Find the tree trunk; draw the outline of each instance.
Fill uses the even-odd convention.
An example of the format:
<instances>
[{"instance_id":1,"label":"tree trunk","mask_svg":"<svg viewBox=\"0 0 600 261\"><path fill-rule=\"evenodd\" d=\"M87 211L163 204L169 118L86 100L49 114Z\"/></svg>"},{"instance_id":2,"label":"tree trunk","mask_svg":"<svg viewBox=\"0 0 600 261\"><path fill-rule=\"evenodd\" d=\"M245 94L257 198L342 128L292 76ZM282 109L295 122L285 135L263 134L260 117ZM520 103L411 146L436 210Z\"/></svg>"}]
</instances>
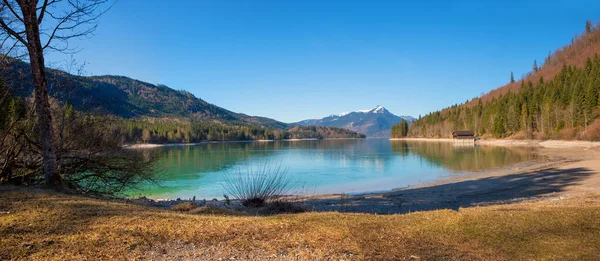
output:
<instances>
[{"instance_id":1,"label":"tree trunk","mask_svg":"<svg viewBox=\"0 0 600 261\"><path fill-rule=\"evenodd\" d=\"M39 27L38 27L35 1L21 4L21 8L23 15L28 45L28 50L35 89L35 106L38 119L38 123L43 160L43 169L45 181L48 186L56 186L62 184L57 164L56 150L53 141L53 128L47 86L47 81L45 73L43 49L40 39Z\"/></svg>"}]
</instances>

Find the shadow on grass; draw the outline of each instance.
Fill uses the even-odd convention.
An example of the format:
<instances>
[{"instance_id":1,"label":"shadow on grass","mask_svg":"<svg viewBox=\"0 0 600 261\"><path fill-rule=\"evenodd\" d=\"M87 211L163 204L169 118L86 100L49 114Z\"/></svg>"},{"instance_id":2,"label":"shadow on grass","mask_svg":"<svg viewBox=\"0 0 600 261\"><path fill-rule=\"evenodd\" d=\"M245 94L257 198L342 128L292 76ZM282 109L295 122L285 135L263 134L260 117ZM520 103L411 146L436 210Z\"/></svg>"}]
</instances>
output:
<instances>
[{"instance_id":1,"label":"shadow on grass","mask_svg":"<svg viewBox=\"0 0 600 261\"><path fill-rule=\"evenodd\" d=\"M491 177L453 183L420 188L405 189L379 195L343 195L338 199L321 199L311 200L306 203L313 206L314 211L333 211L367 213L392 214L441 209L450 209L457 210L458 208L484 204L498 204L517 201L527 198L545 196L555 192L564 191L567 187L578 184L595 172L585 168L558 169L550 168L529 173L508 175L497 177Z\"/></svg>"}]
</instances>

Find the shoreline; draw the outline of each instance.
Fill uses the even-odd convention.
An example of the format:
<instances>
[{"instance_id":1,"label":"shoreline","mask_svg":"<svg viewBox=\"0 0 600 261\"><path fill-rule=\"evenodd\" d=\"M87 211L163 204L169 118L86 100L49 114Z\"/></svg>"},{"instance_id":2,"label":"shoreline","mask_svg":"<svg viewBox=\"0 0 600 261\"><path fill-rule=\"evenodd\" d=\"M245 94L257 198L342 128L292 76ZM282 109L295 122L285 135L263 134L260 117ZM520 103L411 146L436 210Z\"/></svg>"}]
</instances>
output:
<instances>
[{"instance_id":1,"label":"shoreline","mask_svg":"<svg viewBox=\"0 0 600 261\"><path fill-rule=\"evenodd\" d=\"M570 140L534 140L530 139L524 140L498 139L489 139L483 140L474 141L474 144L481 145L506 146L527 147L556 148L585 148L587 149L600 147L600 142L592 141ZM450 138L391 138L390 141L408 141L431 142L454 142L454 140Z\"/></svg>"},{"instance_id":2,"label":"shoreline","mask_svg":"<svg viewBox=\"0 0 600 261\"><path fill-rule=\"evenodd\" d=\"M589 143L567 143L553 141L537 146L536 153L545 157L545 160L539 160L519 163L498 169L478 172L470 172L454 176L445 176L433 181L424 183L420 185L380 192L352 194L322 194L299 197L298 201L303 202L317 211L340 211L383 214L404 213L442 209L454 209L490 205L508 204L534 200L559 200L591 193L600 193L600 149L596 143L591 148Z\"/></svg>"},{"instance_id":3,"label":"shoreline","mask_svg":"<svg viewBox=\"0 0 600 261\"><path fill-rule=\"evenodd\" d=\"M242 140L220 141L204 141L192 143L171 143L159 144L155 143L143 144L127 144L123 145L123 148L130 149L137 149L154 148L161 147L182 146L192 146L204 144L229 143L240 143L263 142L276 142L281 141L285 142L306 141L331 140L352 140L367 139L365 138L327 138L323 139L313 138L307 138L305 139L298 139L268 140Z\"/></svg>"},{"instance_id":4,"label":"shoreline","mask_svg":"<svg viewBox=\"0 0 600 261\"><path fill-rule=\"evenodd\" d=\"M296 202L314 211L323 212L332 211L387 214L442 209L454 209L484 205L507 204L531 200L555 200L587 193L600 193L600 147L596 146L592 147L586 142L567 143L554 141L548 141L542 145L536 145L543 142L535 142L536 148L535 153L544 157L537 160L523 162L496 169L484 171L466 172L459 175L442 176L432 181L413 186L380 191L345 194L313 194L284 196L285 200ZM158 199L128 199L146 205L166 208L190 200ZM195 203L223 208L244 208L235 200L233 206L226 206L223 200L197 199ZM483 144L492 145L496 143Z\"/></svg>"}]
</instances>

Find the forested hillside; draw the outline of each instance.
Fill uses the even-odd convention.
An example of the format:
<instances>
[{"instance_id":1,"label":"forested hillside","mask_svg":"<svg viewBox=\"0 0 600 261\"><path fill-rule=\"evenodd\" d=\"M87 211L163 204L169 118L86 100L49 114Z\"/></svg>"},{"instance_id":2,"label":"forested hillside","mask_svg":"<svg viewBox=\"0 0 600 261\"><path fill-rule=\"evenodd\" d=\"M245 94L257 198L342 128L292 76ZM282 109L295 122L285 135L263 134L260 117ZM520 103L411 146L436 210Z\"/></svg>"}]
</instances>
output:
<instances>
[{"instance_id":1,"label":"forested hillside","mask_svg":"<svg viewBox=\"0 0 600 261\"><path fill-rule=\"evenodd\" d=\"M106 114L126 118L153 117L183 117L198 121L214 121L231 124L249 124L272 128L286 128L287 124L268 118L251 116L233 112L209 103L183 90L175 90L164 85L156 85L122 76L77 76L58 70L47 69L50 96L62 103L67 102L73 106L75 110L99 114ZM33 88L29 64L11 58L9 63L4 66L0 72L13 94L20 97L27 97L31 95Z\"/></svg>"},{"instance_id":2,"label":"forested hillside","mask_svg":"<svg viewBox=\"0 0 600 261\"><path fill-rule=\"evenodd\" d=\"M418 119L409 127L408 136L415 137L450 137L452 130L465 129L475 131L477 135L499 138L529 138L544 139L548 138L600 140L600 93L600 59L597 54L600 49L600 30L587 22L584 34L577 37L573 43L550 56L541 67L534 66L533 71L523 79L493 91L482 97L466 103L452 106L441 111L436 111ZM560 69L552 74L558 65Z\"/></svg>"},{"instance_id":3,"label":"forested hillside","mask_svg":"<svg viewBox=\"0 0 600 261\"><path fill-rule=\"evenodd\" d=\"M315 138L319 139L326 138L366 138L366 135L349 130L341 128L334 127L312 126L296 126L291 128L286 131L286 138L293 139L298 139Z\"/></svg>"},{"instance_id":4,"label":"forested hillside","mask_svg":"<svg viewBox=\"0 0 600 261\"><path fill-rule=\"evenodd\" d=\"M62 71L48 69L49 89L55 107L64 107L96 117L101 117L111 121L116 137L125 143L185 143L209 140L251 140L274 139L309 138L359 138L364 136L355 132L336 128L296 128L292 131L288 131L288 124L264 117L251 116L233 112L209 103L183 90L175 90L163 85L156 85L122 76L98 76L86 77L72 75ZM9 58L9 62L0 72L8 90L15 101L26 102L25 98L30 97L33 87L28 63ZM0 108L0 125L13 114ZM13 98L7 98L2 101L6 108Z\"/></svg>"},{"instance_id":5,"label":"forested hillside","mask_svg":"<svg viewBox=\"0 0 600 261\"><path fill-rule=\"evenodd\" d=\"M208 122L191 122L181 119L177 120L169 119L148 119L124 120L117 120L115 131L122 138L124 143L191 143L203 141L223 141L246 140L271 140L294 139L314 139L337 138L366 138L363 134L358 133L344 129L331 127L299 126L293 127L289 129L277 129L261 127L247 124L243 125L233 125L219 124Z\"/></svg>"}]
</instances>

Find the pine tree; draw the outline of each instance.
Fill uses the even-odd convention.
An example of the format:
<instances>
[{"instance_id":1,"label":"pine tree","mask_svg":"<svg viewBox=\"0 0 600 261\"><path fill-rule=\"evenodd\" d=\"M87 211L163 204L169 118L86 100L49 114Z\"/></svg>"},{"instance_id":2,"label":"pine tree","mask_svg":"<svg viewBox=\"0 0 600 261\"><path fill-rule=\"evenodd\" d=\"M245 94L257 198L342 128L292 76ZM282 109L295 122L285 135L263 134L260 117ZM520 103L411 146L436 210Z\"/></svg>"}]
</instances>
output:
<instances>
[{"instance_id":1,"label":"pine tree","mask_svg":"<svg viewBox=\"0 0 600 261\"><path fill-rule=\"evenodd\" d=\"M514 83L515 81L515 79L512 71L511 70L510 77L510 83Z\"/></svg>"},{"instance_id":2,"label":"pine tree","mask_svg":"<svg viewBox=\"0 0 600 261\"><path fill-rule=\"evenodd\" d=\"M521 130L526 132L527 134L530 130L529 129L529 115L526 103L522 103L521 106L521 121L520 126Z\"/></svg>"},{"instance_id":3,"label":"pine tree","mask_svg":"<svg viewBox=\"0 0 600 261\"><path fill-rule=\"evenodd\" d=\"M11 105L15 104L13 98L7 94L4 97L0 96L0 131L4 130L5 126L9 123L10 119L12 118L10 114L11 110ZM2 95L1 92L0 95Z\"/></svg>"},{"instance_id":4,"label":"pine tree","mask_svg":"<svg viewBox=\"0 0 600 261\"><path fill-rule=\"evenodd\" d=\"M529 138L535 133L541 134L549 138L572 138L576 136L556 136L560 135L575 135L578 131L582 131L595 120L600 117L600 57L594 55L594 58L586 60L584 66L580 67L565 65L549 82L540 77L536 83L521 81L521 88L516 92L510 92L493 98L484 103L479 98L476 106L453 105L442 111L437 111L424 116L409 128L409 132L413 135L418 135L430 137L439 136L446 136L450 133L445 133L451 125L456 128L465 126L473 129L476 133L483 135L490 133L497 137L507 137L518 131L524 131ZM567 126L571 131L561 132Z\"/></svg>"},{"instance_id":5,"label":"pine tree","mask_svg":"<svg viewBox=\"0 0 600 261\"><path fill-rule=\"evenodd\" d=\"M594 111L594 108L597 106L598 102L598 89L594 83L595 81L591 80L593 81L589 81L586 87L585 94L585 100L583 106L584 108L584 112L586 116L586 120L585 124L587 129L587 124L591 122L591 118Z\"/></svg>"},{"instance_id":6,"label":"pine tree","mask_svg":"<svg viewBox=\"0 0 600 261\"><path fill-rule=\"evenodd\" d=\"M406 120L402 120L400 123L400 133L402 137L406 137L408 132L408 122Z\"/></svg>"}]
</instances>

